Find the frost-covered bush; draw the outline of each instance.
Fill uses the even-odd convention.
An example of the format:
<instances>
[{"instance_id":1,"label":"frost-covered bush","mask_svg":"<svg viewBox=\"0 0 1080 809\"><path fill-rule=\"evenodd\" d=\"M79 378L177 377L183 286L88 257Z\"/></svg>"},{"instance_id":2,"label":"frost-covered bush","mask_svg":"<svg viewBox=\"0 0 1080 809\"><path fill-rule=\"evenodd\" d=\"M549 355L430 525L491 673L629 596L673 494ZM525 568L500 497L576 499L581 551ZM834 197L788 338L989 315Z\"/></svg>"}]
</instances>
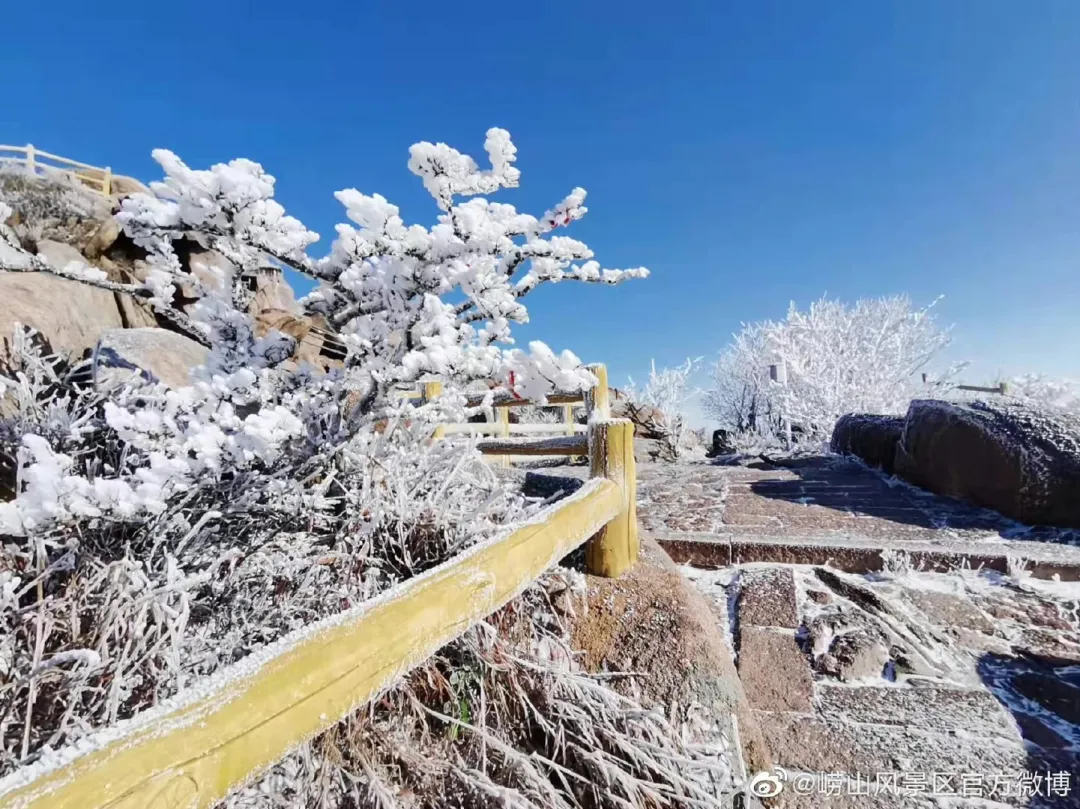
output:
<instances>
[{"instance_id":1,"label":"frost-covered bush","mask_svg":"<svg viewBox=\"0 0 1080 809\"><path fill-rule=\"evenodd\" d=\"M770 323L743 324L742 330L734 336L731 344L726 347L711 370L711 386L703 393L702 402L704 411L718 422L720 426L736 435L750 434L764 436L776 434L780 431L779 417L775 411L770 389L768 336Z\"/></svg>"},{"instance_id":2,"label":"frost-covered bush","mask_svg":"<svg viewBox=\"0 0 1080 809\"><path fill-rule=\"evenodd\" d=\"M22 221L32 226L43 226L54 221L65 222L70 219L104 219L110 215L110 206L103 197L85 186L73 180L64 172L46 169L44 174L34 174L19 166L0 164L0 202L7 204Z\"/></svg>"},{"instance_id":3,"label":"frost-covered bush","mask_svg":"<svg viewBox=\"0 0 1080 809\"><path fill-rule=\"evenodd\" d=\"M373 706L287 758L257 782L224 802L229 809L267 809L280 806L357 807L544 807L719 806L718 795L732 793L731 742L719 734L702 705L685 706L670 718L655 710L644 710L634 697L614 691L606 678L582 673L570 648L567 620L584 607L582 575L559 569L548 573L520 597L444 649Z\"/></svg>"},{"instance_id":4,"label":"frost-covered bush","mask_svg":"<svg viewBox=\"0 0 1080 809\"><path fill-rule=\"evenodd\" d=\"M105 395L79 384L80 374L17 338L17 364L7 369L5 397L10 414L0 433L0 454L17 459L16 500L3 505L5 539L0 557L5 599L0 605L0 648L7 709L0 717L0 773L47 746L54 748L160 702L196 680L311 622L351 606L439 562L530 512L530 505L497 478L473 450L443 441L427 447L423 424L396 421L384 432L364 431L308 451L284 450L282 433L295 440L294 418L316 443L321 435L317 416L302 420L277 409L228 436L210 419L199 432L192 429L198 407L169 390L137 380ZM185 429L193 463L203 465L170 479L179 464L170 445ZM310 383L308 394L317 399L324 380ZM154 399L166 402L166 415L152 411ZM126 479L116 474L130 464L134 469Z\"/></svg>"},{"instance_id":5,"label":"frost-covered bush","mask_svg":"<svg viewBox=\"0 0 1080 809\"><path fill-rule=\"evenodd\" d=\"M696 450L703 456L703 450L685 421L684 409L687 401L698 392L690 388L689 381L701 360L688 358L682 365L657 371L655 361L651 362L650 375L646 384L640 390L630 378L625 393L628 412L635 421L646 421L648 429L660 438L660 456L669 461L677 460Z\"/></svg>"},{"instance_id":6,"label":"frost-covered bush","mask_svg":"<svg viewBox=\"0 0 1080 809\"><path fill-rule=\"evenodd\" d=\"M329 256L312 260L305 251L318 238L273 200L274 179L257 164L242 159L204 171L191 170L169 151L154 152L167 177L151 186L154 193L127 197L117 218L134 241L148 251L151 270L143 284L117 284L89 266L52 267L23 250L10 232L0 228L0 266L10 271L43 271L144 298L182 330L213 348L206 364L193 375L191 387L147 396L122 390L102 406L104 423L124 445L123 464L70 475L71 461L60 448L32 439L21 449L25 483L16 502L0 506L0 527L13 534L32 534L82 518L141 520L165 511L169 499L228 476L260 477L284 463L316 463L357 432L369 431L402 406L389 395L393 388L429 375L443 378L449 394L411 414L418 421L444 416L464 401L452 393L475 379L514 379L521 396L541 400L552 389L582 390L596 381L569 350L557 355L539 341L527 352L502 346L512 342L509 324L529 318L522 299L541 283L571 279L614 284L647 271L602 270L585 244L550 232L584 216L584 190L578 189L539 219L476 195L518 185L514 146L505 130L491 129L485 143L493 168L481 171L472 159L443 144L420 143L412 147L409 164L444 212L432 229L403 225L396 208L379 195L368 197L353 189L337 193L354 225L341 224ZM334 326L347 350L342 371L324 376L288 365L295 341L275 331L258 338L249 311L251 279L267 261L288 265L321 283L301 304ZM206 285L180 262L173 244L182 238L194 239L223 255L235 269L220 285ZM200 297L188 315L173 308L175 285L182 283ZM279 475L283 498L299 484Z\"/></svg>"},{"instance_id":7,"label":"frost-covered bush","mask_svg":"<svg viewBox=\"0 0 1080 809\"><path fill-rule=\"evenodd\" d=\"M1072 380L1056 378L1040 374L1028 374L1001 380L1005 382L1008 395L1023 399L1036 406L1080 413L1080 382Z\"/></svg>"},{"instance_id":8,"label":"frost-covered bush","mask_svg":"<svg viewBox=\"0 0 1080 809\"><path fill-rule=\"evenodd\" d=\"M713 387L705 399L709 411L735 430L750 430L775 435L791 424L803 440L814 442L827 440L838 417L847 413L902 414L912 398L933 396L946 389L949 381L963 366L953 366L940 375L922 377L928 365L950 344L949 330L940 328L932 316L937 301L922 309L914 309L905 295L859 301L852 305L826 299L812 303L805 313L792 304L784 321L746 325L715 366ZM780 381L770 380L769 366L781 367Z\"/></svg>"}]
</instances>

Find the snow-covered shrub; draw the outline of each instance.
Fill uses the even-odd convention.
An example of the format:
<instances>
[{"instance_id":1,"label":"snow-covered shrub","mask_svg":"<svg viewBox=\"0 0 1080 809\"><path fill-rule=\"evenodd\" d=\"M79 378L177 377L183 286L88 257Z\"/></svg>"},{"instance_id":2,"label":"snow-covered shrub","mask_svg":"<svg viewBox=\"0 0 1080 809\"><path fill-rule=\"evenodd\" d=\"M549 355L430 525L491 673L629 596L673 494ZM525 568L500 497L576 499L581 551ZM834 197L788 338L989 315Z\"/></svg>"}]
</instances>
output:
<instances>
[{"instance_id":1,"label":"snow-covered shrub","mask_svg":"<svg viewBox=\"0 0 1080 809\"><path fill-rule=\"evenodd\" d=\"M78 517L140 519L162 512L168 499L230 474L262 475L285 460L303 463L319 457L403 407L389 395L393 387L435 374L449 387L449 395L412 413L414 420L437 418L464 401L452 393L473 380L514 376L521 396L541 400L551 389L582 390L596 381L569 350L557 355L542 343L532 342L529 353L499 346L511 342L510 323L528 320L523 298L541 283L570 279L611 284L648 274L645 270L601 270L586 245L566 236L544 236L584 216L584 190L578 189L539 219L478 197L458 204L454 199L518 185L515 150L505 130L491 129L485 144L493 168L481 171L470 158L443 144L420 143L412 147L409 168L422 179L443 212L434 228L403 225L396 208L379 195L368 197L353 189L337 193L356 226L341 224L329 256L314 261L305 251L318 238L273 200L274 179L257 164L242 159L204 171L191 170L167 150L154 151L167 177L151 186L155 194L130 195L117 217L129 235L148 252L151 270L144 284L113 284L84 266L56 268L23 251L11 232L0 228L0 268L16 271L43 271L145 298L182 330L213 347L207 363L193 377L191 387L150 396L121 391L104 408L104 422L126 446L123 467L70 476L68 459L56 448L32 441L22 451L29 481L37 470L52 470L46 483L25 488L15 503L0 506L0 521L10 533L30 534ZM294 340L275 331L258 339L249 310L251 279L267 261L287 265L320 281L320 286L301 303L336 328L347 350L343 371L323 377L287 366ZM181 265L173 244L181 238L195 239L227 258L236 270L213 289ZM180 282L200 295L190 317L173 308L173 292Z\"/></svg>"},{"instance_id":2,"label":"snow-covered shrub","mask_svg":"<svg viewBox=\"0 0 1080 809\"><path fill-rule=\"evenodd\" d=\"M1034 405L1080 413L1080 382L1072 380L1056 378L1041 374L1028 374L1002 380L1006 385L1007 394L1025 400Z\"/></svg>"},{"instance_id":3,"label":"snow-covered shrub","mask_svg":"<svg viewBox=\"0 0 1080 809\"><path fill-rule=\"evenodd\" d=\"M108 217L110 212L108 204L104 198L87 187L75 181L66 173L46 168L44 174L31 173L21 166L0 164L0 202L7 204L22 221L32 226L41 226L54 221L65 222L70 219L102 219Z\"/></svg>"},{"instance_id":4,"label":"snow-covered shrub","mask_svg":"<svg viewBox=\"0 0 1080 809\"><path fill-rule=\"evenodd\" d=\"M698 392L688 386L690 378L703 358L688 359L682 365L657 371L655 361L651 362L649 381L640 390L630 378L625 393L628 411L633 419L645 419L652 432L661 438L661 457L673 461L686 456L688 452L699 450L702 457L704 452L685 422L684 408L687 401Z\"/></svg>"},{"instance_id":5,"label":"snow-covered shrub","mask_svg":"<svg viewBox=\"0 0 1080 809\"><path fill-rule=\"evenodd\" d=\"M838 417L847 413L902 414L912 398L934 396L947 389L949 380L964 366L953 366L940 375L923 377L926 368L950 342L949 331L938 326L933 317L934 303L916 310L905 295L857 301L853 306L827 299L816 301L804 313L792 303L785 320L746 325L714 368L714 384L706 399L708 410L733 427L776 433L790 423L805 441L818 442L827 440ZM780 382L768 378L771 364L782 368Z\"/></svg>"},{"instance_id":6,"label":"snow-covered shrub","mask_svg":"<svg viewBox=\"0 0 1080 809\"><path fill-rule=\"evenodd\" d=\"M462 390L481 379L515 380L518 394L540 400L553 389L580 390L596 382L574 355L533 342L528 353L511 347L510 325L528 319L523 299L541 283L568 280L614 284L647 272L602 270L584 243L549 233L585 215L581 188L538 219L476 196L518 184L513 145L504 131L488 131L489 170L442 143L414 145L409 164L435 198L443 214L432 228L406 227L386 199L349 190L337 194L354 224L340 225L329 255L313 260L306 250L318 238L273 200L274 178L244 159L196 172L169 152L154 152L167 177L147 194L126 198L118 218L128 235L148 252L151 271L143 284L113 284L85 264L57 268L25 250L11 229L0 226L0 270L49 273L146 299L165 319L212 350L187 387L172 390L138 377L100 391L81 367L69 367L24 330L13 335L10 364L0 372L0 468L9 498L0 504L0 775L153 705L314 619L346 608L446 559L539 508L486 466L469 440L429 441L432 421L469 417ZM278 767L299 777L297 800L264 792L261 805L337 806L325 785L334 780L362 806L390 806L403 769L444 742L458 741L442 773L465 783L470 795L522 805L537 790L590 793L593 805L613 806L652 790L688 795L681 757L691 755L675 731L581 674L564 686L567 659L536 602L539 584L517 606L517 625L497 618L446 649L391 698L348 719L353 751L378 734L372 761L336 753L337 727ZM258 338L248 311L252 277L267 262L308 274L321 284L302 304L325 321L347 347L343 367L325 373L291 361L292 339L275 331ZM173 246L184 237L228 258L235 270L211 287L184 269ZM486 679L503 683L491 693L508 702L481 722L468 722L461 711L447 724L449 697ZM416 407L391 395L394 388L436 376L445 381L444 396ZM189 315L173 306L175 286L197 294ZM530 713L517 690L529 684L537 711ZM655 752L635 752L638 739L650 743ZM439 804L440 794L432 791L421 802ZM499 733L504 748L486 746Z\"/></svg>"}]
</instances>

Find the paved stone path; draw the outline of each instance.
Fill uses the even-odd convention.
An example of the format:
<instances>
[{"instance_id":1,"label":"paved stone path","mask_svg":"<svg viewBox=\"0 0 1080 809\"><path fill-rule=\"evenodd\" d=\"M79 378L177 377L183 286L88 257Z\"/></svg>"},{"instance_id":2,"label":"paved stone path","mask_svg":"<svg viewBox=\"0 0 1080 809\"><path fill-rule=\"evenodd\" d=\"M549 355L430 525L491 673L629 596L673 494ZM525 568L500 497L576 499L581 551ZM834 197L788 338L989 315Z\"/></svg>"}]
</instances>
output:
<instances>
[{"instance_id":1,"label":"paved stone path","mask_svg":"<svg viewBox=\"0 0 1080 809\"><path fill-rule=\"evenodd\" d=\"M971 562L1007 570L1010 557L1022 557L1038 575L1078 579L1080 552L1074 533L1026 529L999 516L887 482L877 474L851 463L820 459L796 469L639 464L639 518L677 560L719 569L683 568L712 601L719 619L726 624L744 688L777 762L789 775L779 805L794 807L1080 807L1080 584L1013 578L987 570L955 569ZM914 563L953 572L912 571Z\"/></svg>"},{"instance_id":2,"label":"paved stone path","mask_svg":"<svg viewBox=\"0 0 1080 809\"><path fill-rule=\"evenodd\" d=\"M1007 571L1009 556L1021 559L1036 576L1080 580L1080 532L1023 526L990 512L914 489L844 459L823 458L807 460L801 468L770 468L765 465L725 467L702 464L671 465L639 463L639 515L643 529L651 531L677 561L712 567L758 561L822 564L827 561L848 571L880 570L886 558L899 550L910 554L914 564L927 569L948 569L961 565Z\"/></svg>"}]
</instances>

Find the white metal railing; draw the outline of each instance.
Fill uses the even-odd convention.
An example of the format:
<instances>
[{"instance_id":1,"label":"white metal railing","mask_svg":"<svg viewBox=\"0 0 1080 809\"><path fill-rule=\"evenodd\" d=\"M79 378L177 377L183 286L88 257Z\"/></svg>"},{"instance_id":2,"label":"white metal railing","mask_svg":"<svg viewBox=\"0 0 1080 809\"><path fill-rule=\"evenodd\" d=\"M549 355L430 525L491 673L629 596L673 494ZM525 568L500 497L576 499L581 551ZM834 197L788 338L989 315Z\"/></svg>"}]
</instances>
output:
<instances>
[{"instance_id":1,"label":"white metal railing","mask_svg":"<svg viewBox=\"0 0 1080 809\"><path fill-rule=\"evenodd\" d=\"M99 167L62 157L36 148L31 144L24 146L0 145L0 166L20 166L29 172L40 176L53 172L62 174L76 182L107 197L116 195L149 190L142 182L130 177L113 174L111 167Z\"/></svg>"}]
</instances>

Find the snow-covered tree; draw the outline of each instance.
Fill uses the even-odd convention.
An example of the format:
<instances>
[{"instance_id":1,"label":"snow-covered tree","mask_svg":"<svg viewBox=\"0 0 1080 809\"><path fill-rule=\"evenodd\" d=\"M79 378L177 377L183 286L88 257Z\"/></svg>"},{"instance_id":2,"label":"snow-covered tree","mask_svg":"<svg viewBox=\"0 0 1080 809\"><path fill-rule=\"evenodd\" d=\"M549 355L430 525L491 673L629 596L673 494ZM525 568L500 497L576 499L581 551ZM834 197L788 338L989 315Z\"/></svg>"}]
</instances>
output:
<instances>
[{"instance_id":1,"label":"snow-covered tree","mask_svg":"<svg viewBox=\"0 0 1080 809\"><path fill-rule=\"evenodd\" d=\"M685 421L684 405L698 392L689 385L690 378L703 358L688 359L681 366L667 367L658 372L654 359L651 363L650 374L647 382L640 390L631 378L625 392L628 412L633 420L645 424L651 432L660 436L663 456L670 460L676 460L684 455L689 448L690 430Z\"/></svg>"},{"instance_id":2,"label":"snow-covered tree","mask_svg":"<svg viewBox=\"0 0 1080 809\"><path fill-rule=\"evenodd\" d=\"M388 396L393 387L433 375L444 379L451 392L476 379L515 380L519 395L540 400L553 389L580 391L596 381L571 351L557 354L538 341L526 352L512 347L511 323L528 321L524 298L540 284L568 280L613 284L647 275L647 270L602 270L585 243L551 233L585 216L585 190L577 188L539 219L478 196L519 184L515 148L505 130L490 129L485 144L492 167L482 171L472 159L444 144L419 143L411 148L409 169L420 177L442 212L433 228L404 225L396 208L380 195L367 196L352 188L336 194L353 224L340 224L330 254L314 260L305 251L319 238L273 200L275 180L257 164L243 159L195 171L167 150L153 152L166 178L150 186L154 193L126 197L117 218L135 243L147 251L151 270L143 284L116 284L90 265L54 267L23 249L10 230L1 229L0 268L11 271L42 271L143 298L181 330L213 348L209 361L193 376L192 387L158 397L138 410L122 397L105 408L105 423L132 449L111 476L101 470L61 488L23 489L15 503L0 505L0 519L10 533L38 531L43 514L33 502L47 489L60 499L47 513L73 515L72 508L137 518L162 510L164 501L202 477L272 466L283 453L297 460L326 453L346 436L401 407ZM347 347L343 371L317 380L310 370L285 367L294 349L293 339L275 331L259 339L248 311L254 275L267 263L287 266L318 280L321 285L301 303L308 312L323 316ZM218 284L205 284L178 259L175 243L190 238L228 258L234 270ZM31 440L22 448L22 467L64 469L46 446ZM196 290L198 301L189 315L173 305L177 285ZM460 402L452 396L413 415L417 420Z\"/></svg>"},{"instance_id":3,"label":"snow-covered tree","mask_svg":"<svg viewBox=\"0 0 1080 809\"><path fill-rule=\"evenodd\" d=\"M716 420L721 427L738 434L749 433L768 434L779 428L771 397L769 372L768 323L757 322L743 325L742 330L734 336L730 345L724 349L711 371L711 386L704 394L702 400L704 411Z\"/></svg>"},{"instance_id":4,"label":"snow-covered tree","mask_svg":"<svg viewBox=\"0 0 1080 809\"><path fill-rule=\"evenodd\" d=\"M1067 379L1056 378L1041 374L1028 374L997 380L1005 383L1007 395L1024 399L1039 406L1080 412L1080 382Z\"/></svg>"},{"instance_id":5,"label":"snow-covered tree","mask_svg":"<svg viewBox=\"0 0 1080 809\"><path fill-rule=\"evenodd\" d=\"M937 376L925 371L950 341L949 330L938 327L932 313L939 299L922 309L914 309L906 295L856 301L854 306L822 298L803 312L792 303L784 321L755 323L743 328L714 369L714 384L706 399L711 412L737 429L742 424L749 428L751 412L756 429L776 430L786 419L810 441L827 440L837 419L846 413L901 413L915 396L934 396L947 388L948 382L963 366L953 366ZM778 366L779 382L769 379L769 366Z\"/></svg>"}]
</instances>

